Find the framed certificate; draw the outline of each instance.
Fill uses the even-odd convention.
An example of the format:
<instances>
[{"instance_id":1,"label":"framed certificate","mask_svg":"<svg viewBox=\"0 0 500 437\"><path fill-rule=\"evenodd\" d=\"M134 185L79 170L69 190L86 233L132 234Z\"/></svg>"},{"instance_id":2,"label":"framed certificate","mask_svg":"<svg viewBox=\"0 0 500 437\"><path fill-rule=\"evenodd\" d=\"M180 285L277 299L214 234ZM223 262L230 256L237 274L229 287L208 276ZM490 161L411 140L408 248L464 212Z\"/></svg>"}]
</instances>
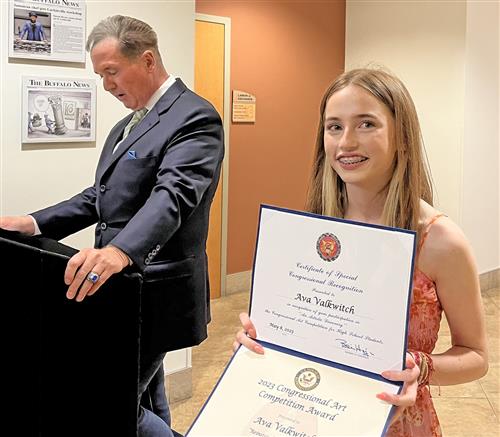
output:
<instances>
[{"instance_id":1,"label":"framed certificate","mask_svg":"<svg viewBox=\"0 0 500 437\"><path fill-rule=\"evenodd\" d=\"M297 437L330 436L382 436L387 428L393 407L375 397L381 392L399 393L403 385L386 380L379 375L384 370L403 369L406 347L408 315L415 247L415 232L407 230L370 225L268 206L261 206L253 272L250 314L258 333L258 340L265 348L265 355L259 355L240 347L233 357L208 400L187 434L191 437L204 436L276 436L291 435Z\"/></svg>"}]
</instances>

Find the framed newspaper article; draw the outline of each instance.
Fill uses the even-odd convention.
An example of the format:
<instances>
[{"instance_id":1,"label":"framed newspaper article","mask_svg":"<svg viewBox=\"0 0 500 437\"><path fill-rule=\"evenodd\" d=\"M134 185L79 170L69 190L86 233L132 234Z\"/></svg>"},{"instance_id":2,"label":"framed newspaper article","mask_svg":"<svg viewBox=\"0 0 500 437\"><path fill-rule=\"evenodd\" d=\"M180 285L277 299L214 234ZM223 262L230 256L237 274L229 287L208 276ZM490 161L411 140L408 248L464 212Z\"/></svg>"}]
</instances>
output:
<instances>
[{"instance_id":1,"label":"framed newspaper article","mask_svg":"<svg viewBox=\"0 0 500 437\"><path fill-rule=\"evenodd\" d=\"M95 128L96 84L94 79L76 78L53 78L34 76L23 76L22 81L23 107L22 120L22 143L89 142L95 141Z\"/></svg>"},{"instance_id":2,"label":"framed newspaper article","mask_svg":"<svg viewBox=\"0 0 500 437\"><path fill-rule=\"evenodd\" d=\"M9 58L23 58L85 63L85 31L86 27L85 0L53 0L49 1L31 0L9 0Z\"/></svg>"}]
</instances>

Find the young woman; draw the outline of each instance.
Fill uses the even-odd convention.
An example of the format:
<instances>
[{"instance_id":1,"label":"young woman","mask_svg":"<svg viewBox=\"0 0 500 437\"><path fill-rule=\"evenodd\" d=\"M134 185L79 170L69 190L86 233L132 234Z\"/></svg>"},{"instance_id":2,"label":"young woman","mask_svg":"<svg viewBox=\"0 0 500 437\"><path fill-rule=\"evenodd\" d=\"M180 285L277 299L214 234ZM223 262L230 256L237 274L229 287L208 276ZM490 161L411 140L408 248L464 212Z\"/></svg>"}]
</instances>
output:
<instances>
[{"instance_id":1,"label":"young woman","mask_svg":"<svg viewBox=\"0 0 500 437\"><path fill-rule=\"evenodd\" d=\"M384 71L372 69L356 69L343 74L332 83L322 99L313 170L306 208L311 212L363 222L410 229L417 232L418 242L410 313L406 369L402 371L388 371L381 373L387 379L404 382L402 393L396 396L386 393L373 394L379 398L399 407L386 436L441 437L440 425L431 399L429 385L450 385L468 382L484 376L488 368L486 338L478 276L471 250L461 230L447 217L432 206L432 190L424 153L419 123L414 104L406 88L399 79ZM247 314L243 313L240 317L243 327L237 334L234 348L241 344L258 353L264 353L263 348L254 340L258 334ZM437 338L443 310L451 331L451 345L445 353L432 354Z\"/></svg>"}]
</instances>

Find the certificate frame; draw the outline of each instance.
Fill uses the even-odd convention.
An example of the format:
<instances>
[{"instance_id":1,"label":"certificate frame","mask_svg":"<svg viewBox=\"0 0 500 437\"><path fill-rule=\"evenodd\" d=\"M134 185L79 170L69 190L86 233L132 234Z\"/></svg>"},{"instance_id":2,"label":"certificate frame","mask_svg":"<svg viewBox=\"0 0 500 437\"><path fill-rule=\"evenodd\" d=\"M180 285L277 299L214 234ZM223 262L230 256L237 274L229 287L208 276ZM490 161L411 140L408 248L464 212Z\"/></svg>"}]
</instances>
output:
<instances>
[{"instance_id":1,"label":"certificate frame","mask_svg":"<svg viewBox=\"0 0 500 437\"><path fill-rule=\"evenodd\" d=\"M250 307L250 314L258 332L258 340L265 348L264 357L240 347L234 354L205 404L185 436L280 436L287 432L300 437L361 435L365 436L384 435L395 410L393 406L376 398L374 394L385 391L397 394L402 390L403 383L385 380L380 374L380 370L404 369L416 242L416 232L408 230L362 223L261 204L253 268ZM360 312L367 326L373 326L365 308L372 308L369 285L378 278L387 278L387 272L382 262L381 273L374 268L370 269L370 280L353 279L355 275L344 274L346 282L358 282L359 287L353 287L343 295L343 304L334 304L338 296L328 299L308 297L308 291L326 292L319 287L308 288L301 284L294 289L296 277L286 278L284 274L293 257L294 243L297 243L297 253L311 253L303 259L311 261L317 254L323 261L306 263L309 269L304 275L317 285L326 274L325 265L352 265L348 252L353 250L355 259L361 259L358 244L363 243L364 236L379 235L369 243L388 240L389 258L401 258L400 265L395 260L394 269L402 268L392 291L396 297L394 311L401 312L402 317L382 318L392 326L375 334L375 338L385 342L395 329L399 329L398 341L384 343L387 349L368 351L372 339L351 345L327 349L328 335L318 315L331 316L340 309L348 310L349 296L353 296L353 313ZM285 324L298 314L306 314L306 305L313 306L323 304L321 312L311 315L309 325L315 324L310 338L293 339L294 324ZM292 243L287 240L283 245L283 263L279 258L278 242L289 234ZM240 396L246 401L244 413L234 406L234 398ZM220 421L220 410L232 409L228 419ZM336 400L329 396L330 391L336 393L335 387L343 387ZM319 219L320 227L311 231L305 228ZM304 249L308 239L316 243L314 250ZM346 411L333 411L332 406L346 405ZM292 298L281 291L286 289L292 283ZM325 352L314 345L316 333ZM281 396L283 391L294 394L289 398ZM265 314L276 319L275 323L269 322ZM275 326L264 330L266 322ZM368 298L368 307L360 301ZM329 229L320 233L323 224ZM398 252L397 246L399 239L402 249ZM389 356L389 361L384 361L385 354ZM327 289L326 280L321 286ZM373 243L366 250L373 250ZM362 411L363 421L358 420ZM302 334L308 329L298 330Z\"/></svg>"},{"instance_id":2,"label":"certificate frame","mask_svg":"<svg viewBox=\"0 0 500 437\"><path fill-rule=\"evenodd\" d=\"M366 223L262 204L259 213L259 219L253 264L249 313L254 323L258 329L266 310L256 305L257 299L268 300L268 288L274 289L294 287L291 282L286 284L281 280L268 285L276 276L278 262L285 263L289 251L293 260L296 250L307 248L309 254L297 269L289 274L298 281L313 280L322 287L327 287L320 281L333 283L332 289L349 290L349 300L353 301L360 296L366 300L365 288L372 288L367 282L382 281L384 286L384 298L398 299L396 307L402 309L395 320L386 320L396 313L384 311L384 325L391 323L396 327L401 328L397 344L389 344L392 357L383 364L373 367L365 366L367 360L337 360L320 350L312 349L306 344L299 345L284 341L283 336L266 333L261 325L258 331L259 339L310 355L319 357L377 374L384 370L400 370L404 368L407 345L408 323L411 292L413 285L413 270L416 251L416 232L411 230ZM350 264L357 263L360 258L365 258L365 264L374 263L377 258L388 259L396 265L400 256L405 259L404 270L398 280L404 282L404 289L400 291L398 283L392 284L392 296L388 295L389 283L393 278L394 269L392 265L384 271L382 276L376 276L376 268L370 268L369 279L361 286L358 272L343 268L340 279L331 279L340 269L344 258L350 256ZM341 227L355 229L356 247L348 247L346 237L341 231ZM274 228L265 231L264 227L269 217L286 217ZM330 253L321 254L321 242L325 241L338 246ZM276 240L287 243L287 239L293 240L285 249L277 248ZM308 299L303 292L299 299L299 305L306 305ZM261 247L269 240L264 232L271 233L272 240L261 251ZM372 298L374 306L380 296L375 294ZM396 253L399 244L404 242L406 246ZM381 254L379 248L383 244L386 252ZM306 224L313 227L306 235ZM298 233L293 226L299 226L302 232ZM324 306L330 304L327 299L323 299ZM319 258L327 258L326 262L320 263ZM288 266L281 268L288 273ZM388 332L385 336L392 336L392 332ZM311 225L318 221L319 226ZM259 263L268 270L260 268ZM279 293L272 291L272 296ZM289 317L285 314L277 316ZM372 328L377 329L372 322Z\"/></svg>"}]
</instances>

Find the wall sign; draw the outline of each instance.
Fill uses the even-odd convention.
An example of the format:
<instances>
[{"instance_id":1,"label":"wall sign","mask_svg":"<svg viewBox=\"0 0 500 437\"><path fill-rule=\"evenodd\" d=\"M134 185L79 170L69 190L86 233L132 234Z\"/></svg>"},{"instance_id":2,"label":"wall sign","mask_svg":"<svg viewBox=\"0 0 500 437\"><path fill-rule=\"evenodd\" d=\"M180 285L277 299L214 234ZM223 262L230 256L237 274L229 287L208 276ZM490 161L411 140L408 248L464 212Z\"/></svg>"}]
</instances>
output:
<instances>
[{"instance_id":1,"label":"wall sign","mask_svg":"<svg viewBox=\"0 0 500 437\"><path fill-rule=\"evenodd\" d=\"M242 123L254 123L256 119L256 97L253 95L246 92L237 90L233 90L232 113L232 122L235 123L237 122Z\"/></svg>"}]
</instances>

